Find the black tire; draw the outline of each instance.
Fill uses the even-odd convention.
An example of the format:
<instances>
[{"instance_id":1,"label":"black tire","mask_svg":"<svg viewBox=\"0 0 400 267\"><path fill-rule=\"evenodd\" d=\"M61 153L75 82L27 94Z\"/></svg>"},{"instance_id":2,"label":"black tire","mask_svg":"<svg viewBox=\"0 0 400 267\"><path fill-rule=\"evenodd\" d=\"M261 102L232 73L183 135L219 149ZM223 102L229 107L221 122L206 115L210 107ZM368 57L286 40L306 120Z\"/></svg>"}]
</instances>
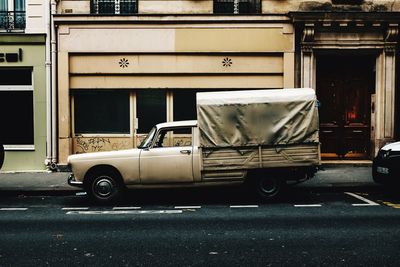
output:
<instances>
[{"instance_id":1,"label":"black tire","mask_svg":"<svg viewBox=\"0 0 400 267\"><path fill-rule=\"evenodd\" d=\"M283 180L278 178L279 177L271 176L261 176L263 177L256 178L253 185L256 192L260 200L266 201L270 201L275 200L280 196L282 191L283 191L284 185L284 184Z\"/></svg>"},{"instance_id":2,"label":"black tire","mask_svg":"<svg viewBox=\"0 0 400 267\"><path fill-rule=\"evenodd\" d=\"M116 171L104 169L93 172L84 182L85 189L89 197L97 203L101 204L105 204L114 202L120 198L124 190L124 187L121 176Z\"/></svg>"}]
</instances>

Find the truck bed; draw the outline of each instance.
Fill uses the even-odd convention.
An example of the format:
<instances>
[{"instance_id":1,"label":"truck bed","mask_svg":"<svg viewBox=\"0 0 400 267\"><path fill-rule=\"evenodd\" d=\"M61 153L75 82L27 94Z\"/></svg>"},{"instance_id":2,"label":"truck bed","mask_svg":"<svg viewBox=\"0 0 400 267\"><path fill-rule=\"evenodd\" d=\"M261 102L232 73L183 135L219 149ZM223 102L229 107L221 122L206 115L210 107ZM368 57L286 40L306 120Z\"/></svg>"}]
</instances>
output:
<instances>
[{"instance_id":1,"label":"truck bed","mask_svg":"<svg viewBox=\"0 0 400 267\"><path fill-rule=\"evenodd\" d=\"M204 179L211 178L226 177L230 177L234 174L239 178L243 176L245 171L251 169L270 168L289 167L316 166L320 164L320 147L319 143L309 143L311 144L306 144L279 146L265 146L237 148L202 148L202 171Z\"/></svg>"}]
</instances>

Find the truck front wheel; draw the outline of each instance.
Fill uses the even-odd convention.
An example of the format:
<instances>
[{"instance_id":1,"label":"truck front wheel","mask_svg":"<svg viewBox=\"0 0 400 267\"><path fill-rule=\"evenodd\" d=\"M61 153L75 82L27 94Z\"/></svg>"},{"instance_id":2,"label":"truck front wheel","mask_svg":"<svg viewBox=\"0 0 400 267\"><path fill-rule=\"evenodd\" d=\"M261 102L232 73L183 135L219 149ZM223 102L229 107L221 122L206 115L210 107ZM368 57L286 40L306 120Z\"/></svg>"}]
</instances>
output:
<instances>
[{"instance_id":1,"label":"truck front wheel","mask_svg":"<svg viewBox=\"0 0 400 267\"><path fill-rule=\"evenodd\" d=\"M276 199L281 192L283 188L283 180L276 177L270 177L266 176L268 177L262 177L255 179L255 185L254 185L259 197L263 200L269 200Z\"/></svg>"},{"instance_id":2,"label":"truck front wheel","mask_svg":"<svg viewBox=\"0 0 400 267\"><path fill-rule=\"evenodd\" d=\"M92 199L98 203L108 203L112 202L116 200L121 196L123 189L122 180L119 175L119 174L113 171L108 170L104 170L100 172L95 172L89 177L85 183L85 189L88 194Z\"/></svg>"}]
</instances>

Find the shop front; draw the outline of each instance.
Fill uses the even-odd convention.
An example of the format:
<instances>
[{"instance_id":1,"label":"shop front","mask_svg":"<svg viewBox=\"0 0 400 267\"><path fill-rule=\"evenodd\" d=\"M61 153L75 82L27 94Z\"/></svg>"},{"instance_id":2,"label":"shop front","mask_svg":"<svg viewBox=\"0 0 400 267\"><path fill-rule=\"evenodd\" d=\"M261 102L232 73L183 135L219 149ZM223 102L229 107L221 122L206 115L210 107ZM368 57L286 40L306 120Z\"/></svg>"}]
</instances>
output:
<instances>
[{"instance_id":1,"label":"shop front","mask_svg":"<svg viewBox=\"0 0 400 267\"><path fill-rule=\"evenodd\" d=\"M0 134L1 142L4 146L5 154L2 171L10 171L45 170L44 160L46 156L46 101L45 86L46 82L45 65L45 35L9 35L1 36L0 49Z\"/></svg>"},{"instance_id":2,"label":"shop front","mask_svg":"<svg viewBox=\"0 0 400 267\"><path fill-rule=\"evenodd\" d=\"M96 21L91 17L85 18L85 24L72 23L64 18L56 18L58 29L58 60L59 160L60 164L66 164L66 157L70 154L131 148L137 146L153 125L159 122L196 119L196 92L205 91L288 88L294 88L294 32L289 18L285 16L259 16L235 21L235 19L212 21L196 17L185 18L177 17L168 23L149 22L150 18L142 17L143 22L133 24L127 22L111 23L106 16L102 22Z\"/></svg>"}]
</instances>

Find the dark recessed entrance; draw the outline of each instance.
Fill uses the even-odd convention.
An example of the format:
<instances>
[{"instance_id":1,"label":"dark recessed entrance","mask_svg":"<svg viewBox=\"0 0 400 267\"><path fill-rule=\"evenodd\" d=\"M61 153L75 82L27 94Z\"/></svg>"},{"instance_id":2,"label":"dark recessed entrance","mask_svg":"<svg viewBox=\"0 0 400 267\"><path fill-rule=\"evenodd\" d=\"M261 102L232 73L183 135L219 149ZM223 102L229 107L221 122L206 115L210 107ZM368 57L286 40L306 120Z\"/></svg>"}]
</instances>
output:
<instances>
[{"instance_id":1,"label":"dark recessed entrance","mask_svg":"<svg viewBox=\"0 0 400 267\"><path fill-rule=\"evenodd\" d=\"M320 136L322 157L326 159L329 158L358 159L369 158L371 146L371 96L375 91L375 73L374 69L375 63L375 57L367 55L319 55L317 58L317 69L316 90L318 99L320 102Z\"/></svg>"}]
</instances>

